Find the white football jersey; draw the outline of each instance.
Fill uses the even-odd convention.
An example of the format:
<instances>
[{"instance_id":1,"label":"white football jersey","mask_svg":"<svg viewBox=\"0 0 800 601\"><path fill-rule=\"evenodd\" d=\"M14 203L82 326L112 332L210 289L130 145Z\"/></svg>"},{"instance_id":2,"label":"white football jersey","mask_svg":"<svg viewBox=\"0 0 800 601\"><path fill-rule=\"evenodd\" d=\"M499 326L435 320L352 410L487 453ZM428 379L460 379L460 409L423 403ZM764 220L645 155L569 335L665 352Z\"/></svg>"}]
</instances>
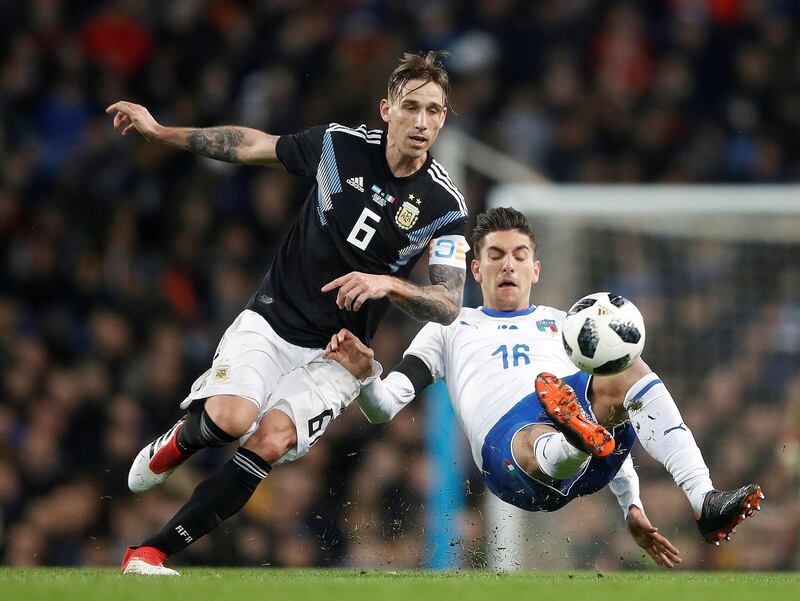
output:
<instances>
[{"instance_id":1,"label":"white football jersey","mask_svg":"<svg viewBox=\"0 0 800 601\"><path fill-rule=\"evenodd\" d=\"M404 354L417 356L427 365L435 379L444 379L455 412L468 438L476 465L482 469L481 451L485 437L497 421L524 397L534 391L535 379L538 374L547 371L561 378L578 371L568 358L564 350L562 340L562 328L565 312L546 306L532 306L521 311L505 312L484 308L463 308L455 321L447 327L434 323L425 324Z\"/></svg>"}]
</instances>

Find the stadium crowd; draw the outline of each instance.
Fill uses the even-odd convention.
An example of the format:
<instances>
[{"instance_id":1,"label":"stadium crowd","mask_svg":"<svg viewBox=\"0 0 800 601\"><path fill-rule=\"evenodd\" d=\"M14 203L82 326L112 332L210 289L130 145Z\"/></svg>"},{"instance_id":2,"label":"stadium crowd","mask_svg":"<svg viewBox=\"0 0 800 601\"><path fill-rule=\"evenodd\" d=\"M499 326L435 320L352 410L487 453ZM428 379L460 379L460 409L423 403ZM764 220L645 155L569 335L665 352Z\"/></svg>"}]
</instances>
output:
<instances>
[{"instance_id":1,"label":"stadium crowd","mask_svg":"<svg viewBox=\"0 0 800 601\"><path fill-rule=\"evenodd\" d=\"M205 450L177 472L162 489L137 497L126 491L127 468L140 447L173 423L193 379L206 368L222 331L245 304L303 197L304 184L279 170L233 167L129 138L117 139L103 108L122 97L146 104L163 123L198 126L234 122L281 134L328 121L378 126L377 100L383 96L387 67L406 49L448 49L455 93L447 128L458 128L561 182L781 183L800 179L800 7L789 0L540 1L276 1L196 0L183 2L35 0L0 4L0 405L0 559L6 565L114 565L127 547L171 517L202 474L225 460L225 451ZM798 246L656 240L632 235L613 243L599 231L588 256L608 256L593 272L586 291L611 287L643 304L650 333L645 358L669 383L706 456L716 483L723 487L758 479L767 494L766 510L742 528L735 544L716 549L701 545L683 497L664 472L640 453L643 498L652 519L679 544L689 568L799 569L800 559L800 264ZM241 514L179 556L178 563L293 566L320 565L415 567L425 560L423 497L437 479L426 467L421 403L415 403L386 426L370 426L355 407L347 410L302 462L273 472ZM639 565L610 494L577 501L563 516L590 516L571 537L568 565L606 569ZM454 565L480 566L492 549L481 519L482 486L473 472L464 474L467 510L458 518L464 536L454 543ZM385 365L392 366L419 326L397 313L377 332L376 353ZM482 208L487 182L473 176L466 189L472 213Z\"/></svg>"}]
</instances>

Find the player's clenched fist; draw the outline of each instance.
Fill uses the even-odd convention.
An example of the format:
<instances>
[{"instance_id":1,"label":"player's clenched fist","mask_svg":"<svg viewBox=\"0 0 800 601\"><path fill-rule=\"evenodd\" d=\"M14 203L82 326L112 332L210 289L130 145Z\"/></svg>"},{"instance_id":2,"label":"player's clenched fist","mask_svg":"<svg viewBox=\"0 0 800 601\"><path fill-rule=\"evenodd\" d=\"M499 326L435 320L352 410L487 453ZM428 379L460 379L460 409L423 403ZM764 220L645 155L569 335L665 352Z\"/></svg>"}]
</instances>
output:
<instances>
[{"instance_id":1,"label":"player's clenched fist","mask_svg":"<svg viewBox=\"0 0 800 601\"><path fill-rule=\"evenodd\" d=\"M155 140L158 136L158 131L161 126L152 116L144 106L125 101L119 101L109 106L106 110L107 114L115 113L113 124L115 130L121 130L123 136L128 135L133 128L148 140Z\"/></svg>"}]
</instances>

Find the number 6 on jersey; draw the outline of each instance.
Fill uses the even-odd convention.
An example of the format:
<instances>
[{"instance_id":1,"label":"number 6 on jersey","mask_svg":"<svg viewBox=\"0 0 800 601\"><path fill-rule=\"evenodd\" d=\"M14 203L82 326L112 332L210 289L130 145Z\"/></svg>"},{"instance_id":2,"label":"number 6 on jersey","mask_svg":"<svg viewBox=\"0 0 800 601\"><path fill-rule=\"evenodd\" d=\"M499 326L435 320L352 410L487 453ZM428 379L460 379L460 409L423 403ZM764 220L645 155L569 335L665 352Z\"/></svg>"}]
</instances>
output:
<instances>
[{"instance_id":1,"label":"number 6 on jersey","mask_svg":"<svg viewBox=\"0 0 800 601\"><path fill-rule=\"evenodd\" d=\"M366 220L370 219L377 223L382 219L379 215L365 207L347 238L347 241L362 250L366 250L368 245L375 233L376 229L366 224ZM361 239L357 236L363 232Z\"/></svg>"}]
</instances>

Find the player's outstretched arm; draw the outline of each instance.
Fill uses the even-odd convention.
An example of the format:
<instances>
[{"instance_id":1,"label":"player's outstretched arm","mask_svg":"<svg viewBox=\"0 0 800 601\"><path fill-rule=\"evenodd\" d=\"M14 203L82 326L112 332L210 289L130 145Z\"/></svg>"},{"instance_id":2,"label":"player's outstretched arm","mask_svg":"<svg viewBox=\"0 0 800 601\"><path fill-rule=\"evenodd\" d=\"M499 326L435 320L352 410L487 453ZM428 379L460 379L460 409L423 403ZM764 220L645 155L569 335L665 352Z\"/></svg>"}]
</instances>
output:
<instances>
[{"instance_id":1,"label":"player's outstretched arm","mask_svg":"<svg viewBox=\"0 0 800 601\"><path fill-rule=\"evenodd\" d=\"M429 269L431 285L417 285L402 279L390 276L353 272L329 282L321 289L324 293L338 288L336 303L339 308L356 311L368 300L388 297L390 301L409 315L421 321L430 321L447 325L454 321L462 307L463 291L466 271L462 268L453 267L448 265L431 265Z\"/></svg>"},{"instance_id":2,"label":"player's outstretched arm","mask_svg":"<svg viewBox=\"0 0 800 601\"><path fill-rule=\"evenodd\" d=\"M277 161L276 146L278 137L252 128L228 125L219 127L201 128L167 127L158 123L144 106L125 101L120 101L110 105L105 112L114 115L113 128L126 136L133 131L137 131L147 140L161 143L196 153L211 158L232 163L253 164L271 164Z\"/></svg>"},{"instance_id":3,"label":"player's outstretched arm","mask_svg":"<svg viewBox=\"0 0 800 601\"><path fill-rule=\"evenodd\" d=\"M627 520L628 531L639 546L643 548L660 567L672 568L681 562L680 552L666 537L659 533L657 528L652 525L642 509L633 504L629 509Z\"/></svg>"},{"instance_id":4,"label":"player's outstretched arm","mask_svg":"<svg viewBox=\"0 0 800 601\"><path fill-rule=\"evenodd\" d=\"M322 287L322 292L329 292L338 288L336 303L340 309L358 311L366 300L388 297L393 304L417 320L447 325L453 322L462 308L463 294L466 271L465 255L469 248L463 235L444 235L433 240L430 245L429 266L430 285L417 285L397 277L353 272L335 279Z\"/></svg>"},{"instance_id":5,"label":"player's outstretched arm","mask_svg":"<svg viewBox=\"0 0 800 601\"><path fill-rule=\"evenodd\" d=\"M362 412L372 424L388 422L426 387L433 382L433 377L427 365L418 357L409 354L383 379L379 379L383 368L373 359L374 353L347 329L343 329L333 335L325 350L324 358L337 361L353 375L361 380L362 386L361 393L357 400ZM418 336L422 335L428 325Z\"/></svg>"},{"instance_id":6,"label":"player's outstretched arm","mask_svg":"<svg viewBox=\"0 0 800 601\"><path fill-rule=\"evenodd\" d=\"M609 486L616 498L625 516L629 532L639 546L646 550L658 565L670 568L681 561L678 550L650 523L644 512L640 494L639 479L634 467L632 457L628 455Z\"/></svg>"}]
</instances>

